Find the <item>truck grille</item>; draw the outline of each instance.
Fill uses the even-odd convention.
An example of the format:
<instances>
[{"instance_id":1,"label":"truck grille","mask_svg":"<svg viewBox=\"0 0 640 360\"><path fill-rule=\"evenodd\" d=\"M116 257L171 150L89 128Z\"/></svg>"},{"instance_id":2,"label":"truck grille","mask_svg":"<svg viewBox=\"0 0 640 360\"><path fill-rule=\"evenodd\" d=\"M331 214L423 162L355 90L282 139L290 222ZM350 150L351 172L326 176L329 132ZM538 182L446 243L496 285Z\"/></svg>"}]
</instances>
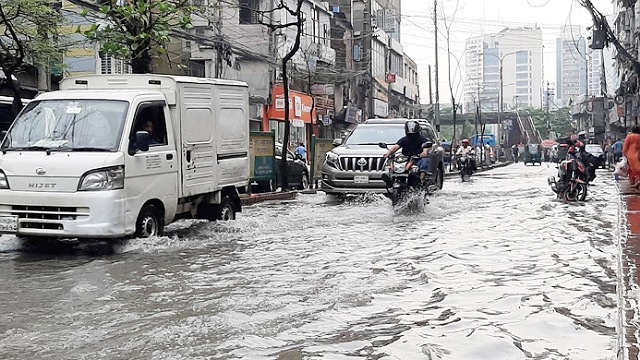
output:
<instances>
[{"instance_id":1,"label":"truck grille","mask_svg":"<svg viewBox=\"0 0 640 360\"><path fill-rule=\"evenodd\" d=\"M359 171L366 172L379 171L383 171L386 159L382 157L340 157L340 163L342 170L349 171Z\"/></svg>"},{"instance_id":2,"label":"truck grille","mask_svg":"<svg viewBox=\"0 0 640 360\"><path fill-rule=\"evenodd\" d=\"M13 205L11 211L12 215L17 215L21 219L56 220L76 220L77 216L89 216L88 209L80 209L73 207L64 207L42 206L35 206ZM78 211L80 210L87 210L85 211Z\"/></svg>"}]
</instances>

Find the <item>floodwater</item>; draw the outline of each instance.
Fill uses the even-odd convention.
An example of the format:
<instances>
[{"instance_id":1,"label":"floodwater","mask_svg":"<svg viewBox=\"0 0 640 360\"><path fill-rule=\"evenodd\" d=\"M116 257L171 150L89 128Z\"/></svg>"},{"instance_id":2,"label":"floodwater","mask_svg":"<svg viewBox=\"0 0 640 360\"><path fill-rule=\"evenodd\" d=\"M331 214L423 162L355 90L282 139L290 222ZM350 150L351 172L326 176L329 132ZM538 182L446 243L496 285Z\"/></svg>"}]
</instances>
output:
<instances>
[{"instance_id":1,"label":"floodwater","mask_svg":"<svg viewBox=\"0 0 640 360\"><path fill-rule=\"evenodd\" d=\"M388 200L381 197L336 201L323 195L300 195L296 201L260 204L246 209L234 223L181 222L171 225L166 237L111 244L75 245L26 245L9 236L0 237L0 359L290 359L614 359L616 354L616 246L619 200L609 173L601 172L585 203L567 204L556 200L545 179L555 171L554 167L514 165L475 175L470 183L462 183L456 178L447 179L444 187L419 214L395 214Z\"/></svg>"}]
</instances>

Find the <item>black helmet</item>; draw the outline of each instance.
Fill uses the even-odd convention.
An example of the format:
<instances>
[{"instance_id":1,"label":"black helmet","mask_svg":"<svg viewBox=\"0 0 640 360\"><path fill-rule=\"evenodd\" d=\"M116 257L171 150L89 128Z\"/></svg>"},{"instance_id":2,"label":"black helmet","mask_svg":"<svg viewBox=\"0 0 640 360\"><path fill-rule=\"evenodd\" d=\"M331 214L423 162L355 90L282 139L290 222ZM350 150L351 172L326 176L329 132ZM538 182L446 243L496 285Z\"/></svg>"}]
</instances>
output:
<instances>
[{"instance_id":1,"label":"black helmet","mask_svg":"<svg viewBox=\"0 0 640 360\"><path fill-rule=\"evenodd\" d=\"M414 120L410 120L405 123L405 134L407 135L414 134L418 134L420 130L420 127L418 122Z\"/></svg>"}]
</instances>

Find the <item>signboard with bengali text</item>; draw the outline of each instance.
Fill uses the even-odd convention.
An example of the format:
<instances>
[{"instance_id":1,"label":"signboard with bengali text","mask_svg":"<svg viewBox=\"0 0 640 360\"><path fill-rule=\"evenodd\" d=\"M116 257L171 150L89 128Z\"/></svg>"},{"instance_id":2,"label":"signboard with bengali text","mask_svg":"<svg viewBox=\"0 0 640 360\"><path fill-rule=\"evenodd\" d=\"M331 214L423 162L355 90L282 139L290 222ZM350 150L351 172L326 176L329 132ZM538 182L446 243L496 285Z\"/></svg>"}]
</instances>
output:
<instances>
[{"instance_id":1,"label":"signboard with bengali text","mask_svg":"<svg viewBox=\"0 0 640 360\"><path fill-rule=\"evenodd\" d=\"M314 138L313 159L313 173L312 171L313 180L320 179L322 172L322 166L324 162L325 158L325 154L330 150L334 148L333 139L326 139Z\"/></svg>"},{"instance_id":2,"label":"signboard with bengali text","mask_svg":"<svg viewBox=\"0 0 640 360\"><path fill-rule=\"evenodd\" d=\"M275 148L275 136L273 132L250 132L250 178L253 180L268 180L275 179L276 173Z\"/></svg>"}]
</instances>

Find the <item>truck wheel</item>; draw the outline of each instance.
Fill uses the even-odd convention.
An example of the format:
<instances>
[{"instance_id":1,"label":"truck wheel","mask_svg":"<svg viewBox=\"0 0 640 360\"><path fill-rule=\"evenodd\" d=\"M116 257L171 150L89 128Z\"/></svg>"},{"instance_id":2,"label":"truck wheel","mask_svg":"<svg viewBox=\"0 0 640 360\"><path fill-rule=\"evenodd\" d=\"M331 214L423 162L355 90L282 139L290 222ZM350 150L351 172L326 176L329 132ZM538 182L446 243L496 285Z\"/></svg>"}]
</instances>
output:
<instances>
[{"instance_id":1,"label":"truck wheel","mask_svg":"<svg viewBox=\"0 0 640 360\"><path fill-rule=\"evenodd\" d=\"M160 210L153 204L146 204L141 210L136 223L136 228L135 237L145 238L163 235L164 221L164 216Z\"/></svg>"},{"instance_id":2,"label":"truck wheel","mask_svg":"<svg viewBox=\"0 0 640 360\"><path fill-rule=\"evenodd\" d=\"M233 203L232 199L228 196L224 196L220 204L217 206L218 210L217 219L222 221L235 220L236 216L236 212Z\"/></svg>"}]
</instances>

